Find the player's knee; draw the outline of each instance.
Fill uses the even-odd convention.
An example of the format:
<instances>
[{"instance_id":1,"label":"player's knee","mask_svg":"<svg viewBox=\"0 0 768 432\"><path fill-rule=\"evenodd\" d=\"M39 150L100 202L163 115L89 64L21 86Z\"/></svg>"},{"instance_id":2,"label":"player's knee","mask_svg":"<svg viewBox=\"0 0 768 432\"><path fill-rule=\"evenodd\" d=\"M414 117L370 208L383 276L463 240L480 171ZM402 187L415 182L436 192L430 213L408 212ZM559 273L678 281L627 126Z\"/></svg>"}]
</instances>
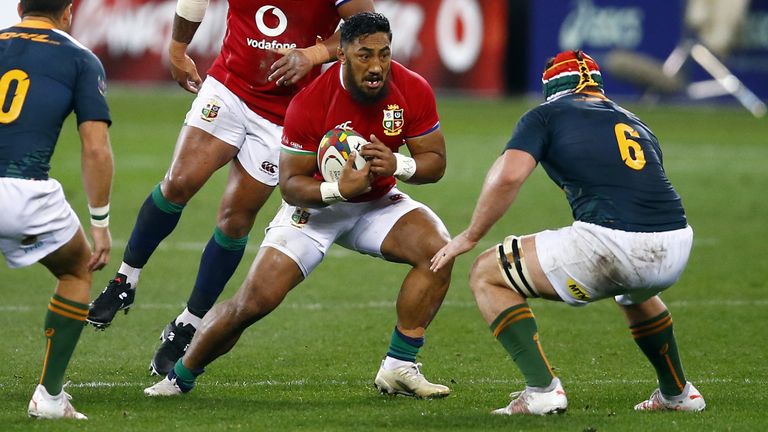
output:
<instances>
[{"instance_id":1,"label":"player's knee","mask_svg":"<svg viewBox=\"0 0 768 432\"><path fill-rule=\"evenodd\" d=\"M184 205L193 197L201 185L194 184L189 177L183 174L173 173L169 173L163 180L161 186L161 190L163 197L168 201L175 204Z\"/></svg>"},{"instance_id":2,"label":"player's knee","mask_svg":"<svg viewBox=\"0 0 768 432\"><path fill-rule=\"evenodd\" d=\"M469 284L472 291L475 296L476 297L490 286L489 281L494 273L492 272L498 272L498 267L496 261L495 252L493 248L491 248L480 254L475 260L469 274Z\"/></svg>"},{"instance_id":3,"label":"player's knee","mask_svg":"<svg viewBox=\"0 0 768 432\"><path fill-rule=\"evenodd\" d=\"M250 295L244 298L237 298L232 303L231 312L236 322L235 326L245 328L263 318L276 308L282 302L282 297L271 293L261 293L254 295Z\"/></svg>"},{"instance_id":4,"label":"player's knee","mask_svg":"<svg viewBox=\"0 0 768 432\"><path fill-rule=\"evenodd\" d=\"M256 212L249 209L236 209L228 206L220 208L217 224L220 231L228 237L236 239L243 238L249 234L253 226L256 215Z\"/></svg>"},{"instance_id":5,"label":"player's knee","mask_svg":"<svg viewBox=\"0 0 768 432\"><path fill-rule=\"evenodd\" d=\"M450 239L438 232L435 232L430 234L414 239L413 243L416 253L415 253L417 264L429 267L431 266L431 259L446 245L447 245ZM452 262L447 267L452 267Z\"/></svg>"}]
</instances>

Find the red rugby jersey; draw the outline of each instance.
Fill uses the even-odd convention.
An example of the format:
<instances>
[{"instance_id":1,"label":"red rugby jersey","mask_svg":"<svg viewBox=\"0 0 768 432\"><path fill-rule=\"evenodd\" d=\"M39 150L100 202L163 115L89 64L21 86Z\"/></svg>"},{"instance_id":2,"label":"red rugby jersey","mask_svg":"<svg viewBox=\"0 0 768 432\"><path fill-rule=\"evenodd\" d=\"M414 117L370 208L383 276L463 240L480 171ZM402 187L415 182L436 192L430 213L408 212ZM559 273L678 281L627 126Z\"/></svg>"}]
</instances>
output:
<instances>
[{"instance_id":1,"label":"red rugby jersey","mask_svg":"<svg viewBox=\"0 0 768 432\"><path fill-rule=\"evenodd\" d=\"M320 74L320 68L316 67L294 86L278 86L273 82L268 82L269 68L281 55L271 52L270 48L308 47L315 44L316 35L326 39L332 35L340 22L337 8L349 0L228 0L227 28L221 51L208 73L242 99L255 112L274 123L282 125L286 108L292 97L304 86Z\"/></svg>"},{"instance_id":2,"label":"red rugby jersey","mask_svg":"<svg viewBox=\"0 0 768 432\"><path fill-rule=\"evenodd\" d=\"M367 139L372 133L394 152L409 138L425 135L439 128L439 121L434 94L430 86L423 77L393 61L390 70L388 94L385 98L371 105L362 104L354 100L342 85L340 62L335 64L298 94L290 104L286 116L282 140L283 151L316 155L320 141L326 132L335 127L344 127L353 129ZM356 202L373 200L386 194L397 182L393 176L375 178L370 192L350 200ZM318 168L314 177L322 182L322 176Z\"/></svg>"}]
</instances>

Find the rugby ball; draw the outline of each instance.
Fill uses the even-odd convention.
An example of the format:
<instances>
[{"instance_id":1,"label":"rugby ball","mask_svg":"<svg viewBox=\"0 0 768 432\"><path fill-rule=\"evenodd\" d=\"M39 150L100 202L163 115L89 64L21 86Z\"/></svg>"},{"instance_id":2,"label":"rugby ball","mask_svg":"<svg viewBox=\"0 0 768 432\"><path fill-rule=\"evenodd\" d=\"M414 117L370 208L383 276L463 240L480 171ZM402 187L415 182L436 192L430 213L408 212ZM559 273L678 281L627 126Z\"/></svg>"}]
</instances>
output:
<instances>
[{"instance_id":1,"label":"rugby ball","mask_svg":"<svg viewBox=\"0 0 768 432\"><path fill-rule=\"evenodd\" d=\"M337 182L340 177L343 167L350 155L353 151L358 153L354 163L354 169L360 169L364 168L366 162L363 157L358 155L360 150L368 141L355 131L350 129L334 128L326 133L321 140L319 146L317 154L317 161L319 169L325 181L330 182Z\"/></svg>"}]
</instances>

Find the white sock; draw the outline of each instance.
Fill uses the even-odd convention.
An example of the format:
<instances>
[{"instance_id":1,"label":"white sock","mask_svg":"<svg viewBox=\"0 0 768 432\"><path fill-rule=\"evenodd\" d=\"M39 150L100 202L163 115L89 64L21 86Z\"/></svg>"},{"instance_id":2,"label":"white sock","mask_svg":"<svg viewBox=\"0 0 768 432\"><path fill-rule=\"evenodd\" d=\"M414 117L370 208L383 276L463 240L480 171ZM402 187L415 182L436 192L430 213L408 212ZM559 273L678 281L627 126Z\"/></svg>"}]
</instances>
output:
<instances>
[{"instance_id":1,"label":"white sock","mask_svg":"<svg viewBox=\"0 0 768 432\"><path fill-rule=\"evenodd\" d=\"M126 276L126 283L130 284L132 288L136 288L141 270L141 268L135 268L130 266L124 262L122 262L120 267L118 273L122 274Z\"/></svg>"},{"instance_id":2,"label":"white sock","mask_svg":"<svg viewBox=\"0 0 768 432\"><path fill-rule=\"evenodd\" d=\"M384 369L391 370L404 366L410 366L414 364L413 362L405 361L387 356L384 361L383 365Z\"/></svg>"},{"instance_id":3,"label":"white sock","mask_svg":"<svg viewBox=\"0 0 768 432\"><path fill-rule=\"evenodd\" d=\"M177 325L189 324L193 326L195 329L199 328L202 321L202 317L198 317L192 314L186 307L181 314L177 317L175 321Z\"/></svg>"},{"instance_id":4,"label":"white sock","mask_svg":"<svg viewBox=\"0 0 768 432\"><path fill-rule=\"evenodd\" d=\"M534 387L526 386L526 390L533 392L546 393L553 391L560 382L559 378L556 377L555 376L547 387Z\"/></svg>"},{"instance_id":5,"label":"white sock","mask_svg":"<svg viewBox=\"0 0 768 432\"><path fill-rule=\"evenodd\" d=\"M666 400L676 402L686 399L690 391L691 382L686 382L686 384L681 394L677 395L671 395L673 396L663 394L662 392L662 395Z\"/></svg>"}]
</instances>

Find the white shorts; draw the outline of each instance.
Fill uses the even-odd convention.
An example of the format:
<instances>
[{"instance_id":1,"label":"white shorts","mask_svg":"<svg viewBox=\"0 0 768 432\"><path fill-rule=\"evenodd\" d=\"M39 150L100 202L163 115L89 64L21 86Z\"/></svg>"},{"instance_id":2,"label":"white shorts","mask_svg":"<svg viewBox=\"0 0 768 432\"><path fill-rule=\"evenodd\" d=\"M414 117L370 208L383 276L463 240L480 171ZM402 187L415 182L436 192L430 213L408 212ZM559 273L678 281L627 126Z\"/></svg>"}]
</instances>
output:
<instances>
[{"instance_id":1,"label":"white shorts","mask_svg":"<svg viewBox=\"0 0 768 432\"><path fill-rule=\"evenodd\" d=\"M2 206L0 213L0 250L5 257L8 267L15 268L31 265L63 246L74 236L80 226L77 216L65 198L62 188L58 181L51 179L41 181L0 177L0 202Z\"/></svg>"},{"instance_id":2,"label":"white shorts","mask_svg":"<svg viewBox=\"0 0 768 432\"><path fill-rule=\"evenodd\" d=\"M690 226L674 231L646 233L620 231L582 222L576 222L571 226L552 231L548 230L535 234L537 255L543 271L560 297L569 304L578 305L613 296L619 304L628 305L641 303L667 288L677 281L686 266L692 246L693 232Z\"/></svg>"},{"instance_id":3,"label":"white shorts","mask_svg":"<svg viewBox=\"0 0 768 432\"><path fill-rule=\"evenodd\" d=\"M185 118L185 124L201 129L221 140L239 149L237 158L244 168L254 179L268 186L275 186L278 182L278 165L282 127L273 123L254 112L237 96L222 84L209 75L203 83Z\"/></svg>"},{"instance_id":4,"label":"white shorts","mask_svg":"<svg viewBox=\"0 0 768 432\"><path fill-rule=\"evenodd\" d=\"M322 208L303 208L289 205L284 202L275 217L266 229L266 235L260 247L272 247L287 255L297 263L306 278L321 261L332 244L336 243L346 248L376 257L382 257L380 247L392 228L401 217L413 210L421 208L431 214L442 229L446 229L435 213L425 205L412 199L407 195L394 188L389 193L374 201L358 203L341 202Z\"/></svg>"}]
</instances>

